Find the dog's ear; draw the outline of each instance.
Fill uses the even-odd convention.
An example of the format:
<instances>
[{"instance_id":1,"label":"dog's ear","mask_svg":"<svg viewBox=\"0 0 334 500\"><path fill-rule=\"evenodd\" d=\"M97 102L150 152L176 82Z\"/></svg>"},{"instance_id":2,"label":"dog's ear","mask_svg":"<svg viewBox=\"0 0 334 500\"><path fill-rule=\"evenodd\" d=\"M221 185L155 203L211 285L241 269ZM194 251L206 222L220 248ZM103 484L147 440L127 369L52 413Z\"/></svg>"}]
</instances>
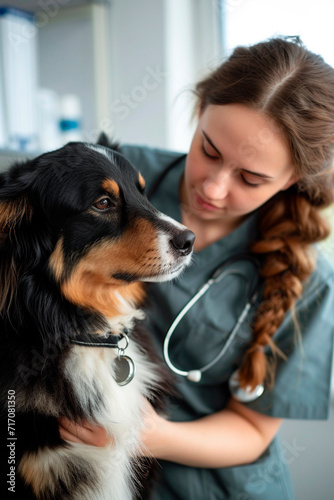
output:
<instances>
[{"instance_id":1,"label":"dog's ear","mask_svg":"<svg viewBox=\"0 0 334 500\"><path fill-rule=\"evenodd\" d=\"M23 165L13 165L7 172L0 174L0 233L5 235L21 223L24 219L29 220L32 214L32 207L28 199L27 190L37 175L30 168L31 162L27 162Z\"/></svg>"},{"instance_id":2,"label":"dog's ear","mask_svg":"<svg viewBox=\"0 0 334 500\"><path fill-rule=\"evenodd\" d=\"M32 208L26 196L22 196L12 200L0 200L0 233L3 237L11 231L15 227L25 218L30 219L32 212Z\"/></svg>"},{"instance_id":3,"label":"dog's ear","mask_svg":"<svg viewBox=\"0 0 334 500\"><path fill-rule=\"evenodd\" d=\"M0 266L0 275L4 275L1 281L3 282L3 291L6 287L10 287L15 282L16 276L16 265L11 257L11 263L8 267L6 260L9 258L8 253L8 244L12 249L16 239L15 233L16 227L20 227L20 222L25 218L30 219L32 211L31 207L26 197L22 196L14 200L0 200L0 257L1 261ZM3 304L1 305L3 297L0 300L0 311ZM5 248L7 244L7 249Z\"/></svg>"},{"instance_id":4,"label":"dog's ear","mask_svg":"<svg viewBox=\"0 0 334 500\"><path fill-rule=\"evenodd\" d=\"M10 239L14 245L16 238L17 229L30 222L33 212L32 204L30 202L28 193L37 176L33 160L29 160L24 163L13 164L8 170L0 174L0 248L6 240Z\"/></svg>"},{"instance_id":5,"label":"dog's ear","mask_svg":"<svg viewBox=\"0 0 334 500\"><path fill-rule=\"evenodd\" d=\"M119 143L111 141L108 137L105 132L101 132L98 139L97 144L119 152L120 151L120 147Z\"/></svg>"},{"instance_id":6,"label":"dog's ear","mask_svg":"<svg viewBox=\"0 0 334 500\"><path fill-rule=\"evenodd\" d=\"M25 245L24 241L29 233L29 224L32 217L33 211L28 195L29 188L36 177L36 173L34 172L32 162L29 161L24 164L15 164L7 171L0 174L0 286L1 290L0 299L0 312L10 306L15 294L16 285L18 277L18 271L28 257L28 249L24 253L22 250Z\"/></svg>"}]
</instances>

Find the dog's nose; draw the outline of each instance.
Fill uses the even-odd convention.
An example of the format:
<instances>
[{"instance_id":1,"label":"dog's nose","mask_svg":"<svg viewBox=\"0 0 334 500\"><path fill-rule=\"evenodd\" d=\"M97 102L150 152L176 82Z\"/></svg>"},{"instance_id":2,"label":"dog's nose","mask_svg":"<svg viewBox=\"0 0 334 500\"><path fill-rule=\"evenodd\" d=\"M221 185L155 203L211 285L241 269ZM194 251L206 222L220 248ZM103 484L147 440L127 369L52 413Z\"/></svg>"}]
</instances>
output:
<instances>
[{"instance_id":1,"label":"dog's nose","mask_svg":"<svg viewBox=\"0 0 334 500\"><path fill-rule=\"evenodd\" d=\"M191 252L193 248L193 244L195 239L195 235L192 231L188 230L184 230L175 236L171 239L171 243L177 252L183 256L189 255Z\"/></svg>"}]
</instances>

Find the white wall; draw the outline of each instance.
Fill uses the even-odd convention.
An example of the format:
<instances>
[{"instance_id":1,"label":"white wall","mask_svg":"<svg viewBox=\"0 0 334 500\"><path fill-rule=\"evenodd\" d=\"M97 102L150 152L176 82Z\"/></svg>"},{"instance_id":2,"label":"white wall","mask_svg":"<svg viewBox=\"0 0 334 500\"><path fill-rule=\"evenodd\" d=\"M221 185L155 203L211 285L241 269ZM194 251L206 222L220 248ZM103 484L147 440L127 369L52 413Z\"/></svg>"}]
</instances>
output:
<instances>
[{"instance_id":1,"label":"white wall","mask_svg":"<svg viewBox=\"0 0 334 500\"><path fill-rule=\"evenodd\" d=\"M109 130L122 142L155 145L164 145L166 133L166 109L164 105L164 99L166 83L166 64L164 50L164 24L162 2L154 0L143 0L137 3L130 0L113 0L111 11L111 59L112 63L111 86L111 105L112 125Z\"/></svg>"},{"instance_id":2,"label":"white wall","mask_svg":"<svg viewBox=\"0 0 334 500\"><path fill-rule=\"evenodd\" d=\"M112 37L112 130L121 141L169 148L186 151L189 146L193 129L190 119L192 113L193 99L190 89L197 79L203 75L209 64L217 63L220 55L219 11L216 0L144 0L137 2L130 0L113 0L111 9Z\"/></svg>"}]
</instances>

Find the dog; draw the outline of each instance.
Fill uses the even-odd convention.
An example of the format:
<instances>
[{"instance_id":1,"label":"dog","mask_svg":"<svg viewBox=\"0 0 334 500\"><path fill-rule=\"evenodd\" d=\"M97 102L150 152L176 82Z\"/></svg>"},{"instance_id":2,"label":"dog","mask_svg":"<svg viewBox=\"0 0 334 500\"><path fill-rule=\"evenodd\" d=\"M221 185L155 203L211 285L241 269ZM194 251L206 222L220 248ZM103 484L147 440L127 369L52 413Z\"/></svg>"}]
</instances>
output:
<instances>
[{"instance_id":1,"label":"dog","mask_svg":"<svg viewBox=\"0 0 334 500\"><path fill-rule=\"evenodd\" d=\"M8 492L19 491L25 499L54 500L127 500L135 497L138 479L135 470L146 398L154 403L164 387L164 371L147 347L150 343L137 328L144 316L145 282L156 282L174 279L190 264L195 235L179 223L157 211L145 197L145 181L139 172L117 151L100 144L77 143L68 144L61 148L20 164L16 163L0 176L0 368L2 409L9 444L5 463ZM85 420L104 427L112 437L112 443L102 448L67 442L60 438L58 420L61 416L78 423Z\"/></svg>"}]
</instances>

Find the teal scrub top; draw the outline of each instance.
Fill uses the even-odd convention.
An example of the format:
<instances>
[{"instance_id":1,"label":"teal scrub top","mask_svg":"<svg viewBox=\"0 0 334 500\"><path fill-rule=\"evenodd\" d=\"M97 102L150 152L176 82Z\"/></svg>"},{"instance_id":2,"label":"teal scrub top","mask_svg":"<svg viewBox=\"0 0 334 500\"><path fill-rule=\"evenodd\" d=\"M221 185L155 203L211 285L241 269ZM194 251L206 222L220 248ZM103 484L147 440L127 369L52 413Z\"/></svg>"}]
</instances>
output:
<instances>
[{"instance_id":1,"label":"teal scrub top","mask_svg":"<svg viewBox=\"0 0 334 500\"><path fill-rule=\"evenodd\" d=\"M278 359L274 388L265 390L261 397L246 405L251 409L273 417L300 419L328 419L330 404L330 390L334 324L334 269L317 249L317 267L304 286L304 294L297 302L295 312L300 328L300 337L296 332L295 323L289 311L274 336L275 344L287 355L287 361ZM289 500L294 498L288 464L292 454L281 441L279 433L268 448L257 461L248 465L216 469L193 468L166 461L159 462L157 481L153 496L153 500ZM245 277L229 276L211 288L183 319L176 329L170 342L169 355L174 366L185 371L204 366L212 360L223 347L247 300L249 283L257 283L257 274L252 265L240 261L238 266ZM160 355L167 330L179 312L220 264L228 258L248 251L249 245L257 237L257 212L255 211L233 232L210 246L194 254L192 265L175 281L151 285L150 302L147 325ZM259 298L223 358L203 374L200 383L194 383L181 376L175 376L178 397L168 399L169 418L174 421L187 421L200 418L225 408L230 396L227 380L239 366L252 336L250 325L257 306L261 301L262 284L258 282ZM173 169L164 177L151 201L158 209L181 222L179 184L185 167L185 155L146 147L122 146L122 152L143 175L148 189L161 172L174 161L179 159Z\"/></svg>"}]
</instances>

